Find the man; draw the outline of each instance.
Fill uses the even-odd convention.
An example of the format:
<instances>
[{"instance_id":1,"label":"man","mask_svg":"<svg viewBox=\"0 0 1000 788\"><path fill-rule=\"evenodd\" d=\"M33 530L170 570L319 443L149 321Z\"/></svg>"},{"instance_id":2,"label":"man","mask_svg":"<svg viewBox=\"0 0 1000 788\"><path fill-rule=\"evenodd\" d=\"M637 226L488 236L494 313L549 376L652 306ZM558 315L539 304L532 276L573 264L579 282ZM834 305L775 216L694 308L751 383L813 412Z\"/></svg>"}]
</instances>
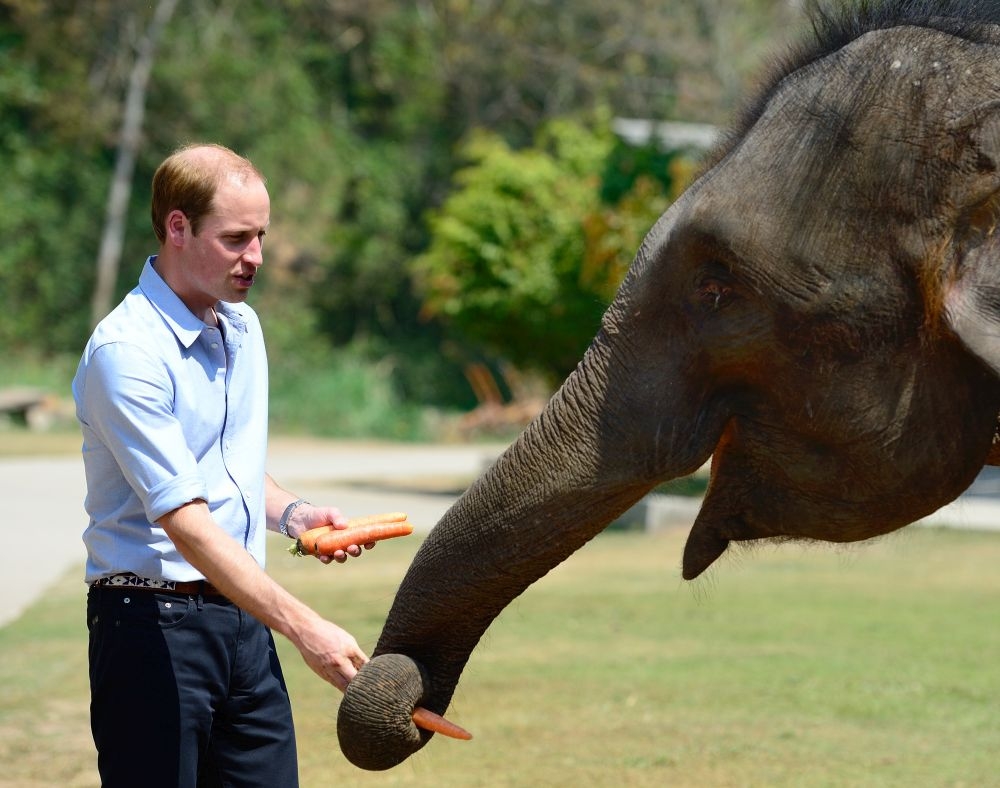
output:
<instances>
[{"instance_id":1,"label":"man","mask_svg":"<svg viewBox=\"0 0 1000 788\"><path fill-rule=\"evenodd\" d=\"M312 506L279 487L264 470L267 432L267 364L259 321L245 301L262 263L262 243L269 224L269 196L262 176L249 161L218 145L182 147L162 163L153 178L152 221L160 244L158 254L147 260L137 286L96 329L83 354L72 388L82 429L89 523L86 532L92 730L104 786L297 785L297 760L290 707L270 629L287 636L318 675L343 690L367 658L350 633L327 621L275 583L263 570L266 528L292 536L324 523L347 524L339 510ZM356 544L334 556L339 563L362 552Z\"/></svg>"}]
</instances>

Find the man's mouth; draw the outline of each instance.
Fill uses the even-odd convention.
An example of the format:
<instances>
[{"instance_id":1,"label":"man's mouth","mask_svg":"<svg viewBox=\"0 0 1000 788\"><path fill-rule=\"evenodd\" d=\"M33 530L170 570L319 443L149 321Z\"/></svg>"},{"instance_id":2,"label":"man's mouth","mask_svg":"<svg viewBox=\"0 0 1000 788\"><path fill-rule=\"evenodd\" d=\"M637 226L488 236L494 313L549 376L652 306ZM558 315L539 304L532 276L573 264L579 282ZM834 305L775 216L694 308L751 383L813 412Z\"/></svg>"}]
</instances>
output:
<instances>
[{"instance_id":1,"label":"man's mouth","mask_svg":"<svg viewBox=\"0 0 1000 788\"><path fill-rule=\"evenodd\" d=\"M254 281L254 277L253 273L248 275L236 275L236 279L242 286L247 287L251 287Z\"/></svg>"}]
</instances>

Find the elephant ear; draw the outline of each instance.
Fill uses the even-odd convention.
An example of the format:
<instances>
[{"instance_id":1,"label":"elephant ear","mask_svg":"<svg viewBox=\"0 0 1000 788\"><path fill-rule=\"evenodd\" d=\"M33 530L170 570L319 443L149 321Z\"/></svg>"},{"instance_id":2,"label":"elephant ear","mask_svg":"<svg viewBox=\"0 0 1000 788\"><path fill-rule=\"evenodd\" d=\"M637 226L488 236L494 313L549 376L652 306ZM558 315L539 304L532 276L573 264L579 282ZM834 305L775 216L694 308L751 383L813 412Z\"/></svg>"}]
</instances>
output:
<instances>
[{"instance_id":1,"label":"elephant ear","mask_svg":"<svg viewBox=\"0 0 1000 788\"><path fill-rule=\"evenodd\" d=\"M951 131L961 147L959 163L963 176L954 197L959 216L954 235L958 258L954 279L945 285L944 308L946 322L967 348L984 362L1000 377L1000 227L1000 101L992 101L978 107L952 124Z\"/></svg>"}]
</instances>

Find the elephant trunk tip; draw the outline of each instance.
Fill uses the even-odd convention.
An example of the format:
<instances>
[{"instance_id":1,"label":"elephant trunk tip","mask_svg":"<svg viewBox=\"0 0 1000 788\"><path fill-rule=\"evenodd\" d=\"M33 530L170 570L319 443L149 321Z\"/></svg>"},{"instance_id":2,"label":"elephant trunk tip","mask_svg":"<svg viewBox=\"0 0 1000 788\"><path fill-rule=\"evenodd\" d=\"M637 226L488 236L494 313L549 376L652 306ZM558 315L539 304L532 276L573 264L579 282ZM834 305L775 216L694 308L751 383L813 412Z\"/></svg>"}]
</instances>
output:
<instances>
[{"instance_id":1,"label":"elephant trunk tip","mask_svg":"<svg viewBox=\"0 0 1000 788\"><path fill-rule=\"evenodd\" d=\"M365 770L382 771L396 766L425 745L433 734L419 728L413 714L426 697L428 684L425 674L416 661L399 654L384 654L374 658L360 670L348 686L338 711L337 730L341 751L352 764Z\"/></svg>"}]
</instances>

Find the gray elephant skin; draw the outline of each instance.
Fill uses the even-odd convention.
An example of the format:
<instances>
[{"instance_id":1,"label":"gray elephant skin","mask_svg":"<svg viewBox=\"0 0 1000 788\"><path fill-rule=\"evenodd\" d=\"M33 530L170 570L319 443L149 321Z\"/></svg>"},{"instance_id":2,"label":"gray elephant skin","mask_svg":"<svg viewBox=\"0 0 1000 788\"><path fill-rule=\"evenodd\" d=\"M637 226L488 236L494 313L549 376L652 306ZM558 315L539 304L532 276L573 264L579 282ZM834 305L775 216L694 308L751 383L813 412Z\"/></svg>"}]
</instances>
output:
<instances>
[{"instance_id":1,"label":"gray elephant skin","mask_svg":"<svg viewBox=\"0 0 1000 788\"><path fill-rule=\"evenodd\" d=\"M431 738L410 722L414 705L445 713L471 650L504 607L659 483L694 471L711 458L711 482L684 549L682 577L695 579L736 541L797 539L850 542L888 533L931 513L960 495L999 453L993 449L1000 401L1000 70L1000 2L901 0L812 9L812 34L779 62L690 186L648 232L586 355L535 420L449 510L421 545L398 590L372 658L349 687L338 712L338 734L345 757L361 768L381 771L401 762Z\"/></svg>"}]
</instances>

